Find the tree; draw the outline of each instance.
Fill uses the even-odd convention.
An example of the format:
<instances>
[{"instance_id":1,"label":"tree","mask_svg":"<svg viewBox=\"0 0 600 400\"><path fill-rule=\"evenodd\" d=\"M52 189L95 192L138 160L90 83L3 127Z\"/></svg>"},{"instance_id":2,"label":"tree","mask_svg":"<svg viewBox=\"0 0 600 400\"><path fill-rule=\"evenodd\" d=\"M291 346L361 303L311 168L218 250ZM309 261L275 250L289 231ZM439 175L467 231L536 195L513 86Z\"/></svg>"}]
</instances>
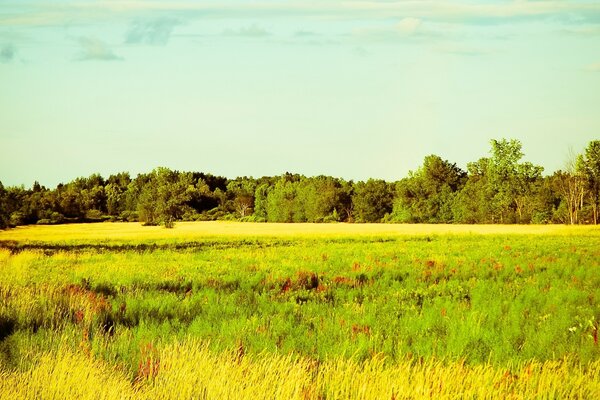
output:
<instances>
[{"instance_id":1,"label":"tree","mask_svg":"<svg viewBox=\"0 0 600 400\"><path fill-rule=\"evenodd\" d=\"M180 173L176 171L172 171L167 168L159 167L152 171L149 181L143 187L138 203L139 220L147 225L156 225L160 224L168 228L174 227L174 222L182 216L185 210L186 202L190 200L191 194L194 190L193 179L191 173Z\"/></svg>"},{"instance_id":2,"label":"tree","mask_svg":"<svg viewBox=\"0 0 600 400\"><path fill-rule=\"evenodd\" d=\"M592 209L593 224L597 225L599 220L600 198L600 140L596 140L591 142L590 142L585 150L585 156L581 169L583 170L589 202Z\"/></svg>"},{"instance_id":3,"label":"tree","mask_svg":"<svg viewBox=\"0 0 600 400\"><path fill-rule=\"evenodd\" d=\"M268 183L265 183L258 185L255 191L254 202L254 215L257 220L267 221L268 215L268 209L267 211L268 204L267 202L269 190L270 188Z\"/></svg>"},{"instance_id":4,"label":"tree","mask_svg":"<svg viewBox=\"0 0 600 400\"><path fill-rule=\"evenodd\" d=\"M109 177L104 188L106 199L106 210L108 214L115 217L120 215L126 211L126 193L131 180L129 173L123 172L118 174L109 176Z\"/></svg>"},{"instance_id":5,"label":"tree","mask_svg":"<svg viewBox=\"0 0 600 400\"><path fill-rule=\"evenodd\" d=\"M531 220L534 210L536 196L541 187L541 175L543 171L543 167L534 165L529 162L516 165L516 173L513 179L512 193L517 215L517 222L522 223Z\"/></svg>"},{"instance_id":6,"label":"tree","mask_svg":"<svg viewBox=\"0 0 600 400\"><path fill-rule=\"evenodd\" d=\"M468 164L469 177L466 185L454 204L453 212L457 222L497 223L518 222L528 222L531 218L535 195L534 191L539 185L543 168L527 162L521 163L520 161L523 156L522 145L519 140L491 140L491 157L481 159L477 162Z\"/></svg>"},{"instance_id":7,"label":"tree","mask_svg":"<svg viewBox=\"0 0 600 400\"><path fill-rule=\"evenodd\" d=\"M7 193L1 181L0 182L0 229L4 229L8 227L10 215L7 202Z\"/></svg>"},{"instance_id":8,"label":"tree","mask_svg":"<svg viewBox=\"0 0 600 400\"><path fill-rule=\"evenodd\" d=\"M560 193L567 210L569 224L579 224L579 214L583 206L585 195L585 190L586 182L583 156L571 153L567 159L565 171L556 171L554 180L556 190Z\"/></svg>"},{"instance_id":9,"label":"tree","mask_svg":"<svg viewBox=\"0 0 600 400\"><path fill-rule=\"evenodd\" d=\"M253 179L245 178L239 178L229 182L227 186L227 192L230 197L233 197L233 207L236 213L242 218L250 215L254 206L254 195L256 188L256 183Z\"/></svg>"},{"instance_id":10,"label":"tree","mask_svg":"<svg viewBox=\"0 0 600 400\"><path fill-rule=\"evenodd\" d=\"M322 176L307 178L303 176L295 185L296 194L294 204L294 220L300 222L319 222L335 220L339 220L339 215L334 216L337 207L340 207L340 201L342 193L342 187L339 181L334 178L320 175Z\"/></svg>"},{"instance_id":11,"label":"tree","mask_svg":"<svg viewBox=\"0 0 600 400\"><path fill-rule=\"evenodd\" d=\"M383 180L370 179L365 182L357 182L354 186L354 195L352 199L353 205L353 212L355 217L358 222L381 222L385 215L391 213L393 206L393 191L391 186Z\"/></svg>"},{"instance_id":12,"label":"tree","mask_svg":"<svg viewBox=\"0 0 600 400\"><path fill-rule=\"evenodd\" d=\"M399 222L408 222L449 223L453 221L452 205L456 194L464 185L466 178L466 173L457 166L435 155L430 155L424 158L423 166L415 172L409 172L409 177L402 179L396 186L396 197L394 203L393 219Z\"/></svg>"},{"instance_id":13,"label":"tree","mask_svg":"<svg viewBox=\"0 0 600 400\"><path fill-rule=\"evenodd\" d=\"M269 191L267 197L267 220L270 222L291 222L300 218L294 212L294 204L296 195L295 184L284 176L283 175Z\"/></svg>"},{"instance_id":14,"label":"tree","mask_svg":"<svg viewBox=\"0 0 600 400\"><path fill-rule=\"evenodd\" d=\"M511 206L515 204L515 199L516 195L514 187L515 182L518 172L518 162L523 156L521 143L517 140L509 140L503 139L499 141L495 140L491 140L492 150L491 149L492 156L489 160L488 173L488 184L490 185L492 222L498 221L503 224L508 218L511 210Z\"/></svg>"}]
</instances>

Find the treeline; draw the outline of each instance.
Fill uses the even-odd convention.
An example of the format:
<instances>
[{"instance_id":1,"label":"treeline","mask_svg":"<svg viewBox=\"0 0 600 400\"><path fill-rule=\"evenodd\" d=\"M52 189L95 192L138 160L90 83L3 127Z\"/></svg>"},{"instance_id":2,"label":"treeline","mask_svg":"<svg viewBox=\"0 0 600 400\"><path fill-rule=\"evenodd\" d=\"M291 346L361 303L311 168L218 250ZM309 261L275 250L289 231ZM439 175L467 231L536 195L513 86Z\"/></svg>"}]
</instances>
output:
<instances>
[{"instance_id":1,"label":"treeline","mask_svg":"<svg viewBox=\"0 0 600 400\"><path fill-rule=\"evenodd\" d=\"M600 140L590 142L583 154L573 156L565 169L544 177L542 167L523 161L522 145L518 140L491 140L490 156L468 164L466 171L435 155L425 157L423 165L403 179L392 183L377 179L355 182L327 176L308 177L289 173L279 176L257 178L239 177L232 180L219 176L195 172L180 172L161 167L133 178L126 171L106 178L96 174L49 189L35 182L32 188L0 186L0 228L31 224L57 224L71 222L120 221L139 221L149 225L172 227L175 221L225 220L284 222L381 222L416 223L530 223L597 224L600 199Z\"/></svg>"}]
</instances>

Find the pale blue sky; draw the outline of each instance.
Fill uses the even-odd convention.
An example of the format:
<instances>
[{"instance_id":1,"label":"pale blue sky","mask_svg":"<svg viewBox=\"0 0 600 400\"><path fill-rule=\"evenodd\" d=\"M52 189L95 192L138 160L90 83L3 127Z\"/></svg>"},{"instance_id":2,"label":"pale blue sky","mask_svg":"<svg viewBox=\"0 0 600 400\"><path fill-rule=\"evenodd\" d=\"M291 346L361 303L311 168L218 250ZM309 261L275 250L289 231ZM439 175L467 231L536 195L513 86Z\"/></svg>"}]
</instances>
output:
<instances>
[{"instance_id":1,"label":"pale blue sky","mask_svg":"<svg viewBox=\"0 0 600 400\"><path fill-rule=\"evenodd\" d=\"M570 148L580 152L589 141L600 137L600 1L590 1L226 1L117 1L1 0L0 11L0 179L5 185L30 184L36 179L48 186L97 172L105 176L127 169L134 175L163 165L175 169L208 172L229 177L275 175L288 171L311 175L324 174L357 180L371 177L397 180L420 166L425 155L436 154L462 166L488 154L492 137L521 139L527 159L546 168L547 174L563 166Z\"/></svg>"}]
</instances>

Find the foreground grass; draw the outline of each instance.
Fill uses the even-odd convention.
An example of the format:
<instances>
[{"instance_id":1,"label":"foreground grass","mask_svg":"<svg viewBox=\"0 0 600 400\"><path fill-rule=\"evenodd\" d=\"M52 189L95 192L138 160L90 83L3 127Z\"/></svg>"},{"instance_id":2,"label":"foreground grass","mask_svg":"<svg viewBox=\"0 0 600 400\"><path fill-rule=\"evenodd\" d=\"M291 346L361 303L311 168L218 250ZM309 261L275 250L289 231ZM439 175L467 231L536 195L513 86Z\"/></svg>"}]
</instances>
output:
<instances>
[{"instance_id":1,"label":"foreground grass","mask_svg":"<svg viewBox=\"0 0 600 400\"><path fill-rule=\"evenodd\" d=\"M320 363L308 358L274 354L243 355L238 352L213 353L204 345L190 340L168 346L147 360L145 374L132 385L122 372L104 362L66 350L41 355L32 368L22 372L0 372L0 397L7 399L55 398L100 399L300 399L341 399L488 398L501 399L568 398L591 399L600 396L600 361L592 362L583 369L566 360L519 363L503 368L486 365L468 366L461 362L445 363L431 359L424 361L406 361L388 365L382 357L374 357L361 363L346 359L336 359Z\"/></svg>"},{"instance_id":2,"label":"foreground grass","mask_svg":"<svg viewBox=\"0 0 600 400\"><path fill-rule=\"evenodd\" d=\"M24 228L0 233L0 394L7 398L337 398L517 398L598 397L600 355L598 336L600 313L600 231L594 228L461 226L311 225L203 223L178 225L174 231L129 224L106 224Z\"/></svg>"}]
</instances>

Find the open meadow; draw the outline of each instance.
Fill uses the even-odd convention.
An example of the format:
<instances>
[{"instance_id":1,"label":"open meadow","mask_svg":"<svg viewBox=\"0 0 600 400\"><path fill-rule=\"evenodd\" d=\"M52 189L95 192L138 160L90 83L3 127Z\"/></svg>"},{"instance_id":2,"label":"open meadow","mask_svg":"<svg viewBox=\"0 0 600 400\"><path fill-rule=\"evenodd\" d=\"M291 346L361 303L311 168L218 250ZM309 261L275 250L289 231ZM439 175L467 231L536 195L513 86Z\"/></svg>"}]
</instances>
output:
<instances>
[{"instance_id":1,"label":"open meadow","mask_svg":"<svg viewBox=\"0 0 600 400\"><path fill-rule=\"evenodd\" d=\"M175 228L143 227L137 223L110 223L20 227L0 232L0 398L157 399L262 399L547 398L600 398L600 229L594 227L473 225L293 224L198 222L176 224Z\"/></svg>"}]
</instances>

